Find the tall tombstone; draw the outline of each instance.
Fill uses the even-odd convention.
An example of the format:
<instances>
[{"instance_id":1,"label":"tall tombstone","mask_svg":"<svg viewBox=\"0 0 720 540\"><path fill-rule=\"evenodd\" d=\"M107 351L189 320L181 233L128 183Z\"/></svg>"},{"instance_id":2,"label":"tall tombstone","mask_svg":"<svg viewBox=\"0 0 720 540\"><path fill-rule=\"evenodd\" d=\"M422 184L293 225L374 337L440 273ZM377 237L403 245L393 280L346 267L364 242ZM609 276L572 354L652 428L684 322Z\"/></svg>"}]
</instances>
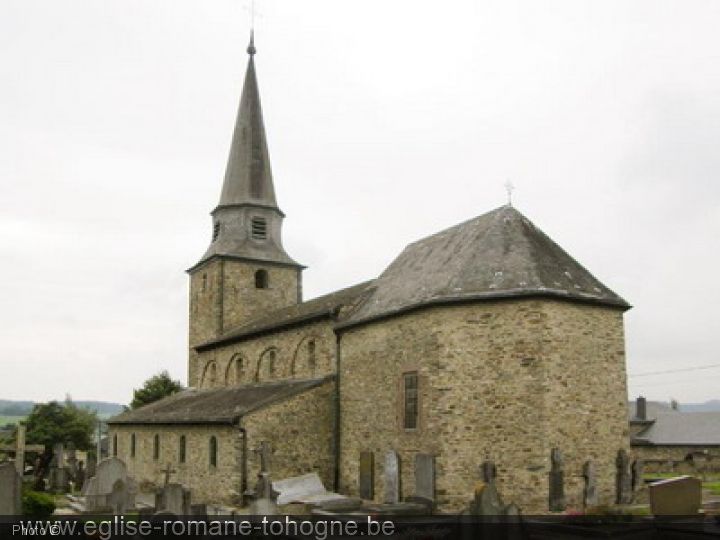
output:
<instances>
[{"instance_id":1,"label":"tall tombstone","mask_svg":"<svg viewBox=\"0 0 720 540\"><path fill-rule=\"evenodd\" d=\"M638 458L633 461L632 466L632 491L635 492L639 490L643 486L644 463L642 459Z\"/></svg>"},{"instance_id":2,"label":"tall tombstone","mask_svg":"<svg viewBox=\"0 0 720 540\"><path fill-rule=\"evenodd\" d=\"M497 476L497 468L494 462L490 460L486 460L481 464L480 471L480 475L483 482L488 483L493 482Z\"/></svg>"},{"instance_id":3,"label":"tall tombstone","mask_svg":"<svg viewBox=\"0 0 720 540\"><path fill-rule=\"evenodd\" d=\"M64 447L63 443L56 443L53 447L53 456L51 464L51 467L61 468L65 466Z\"/></svg>"},{"instance_id":4,"label":"tall tombstone","mask_svg":"<svg viewBox=\"0 0 720 540\"><path fill-rule=\"evenodd\" d=\"M69 443L67 448L65 461L71 478L75 479L77 471L77 459L75 446L73 442Z\"/></svg>"},{"instance_id":5,"label":"tall tombstone","mask_svg":"<svg viewBox=\"0 0 720 540\"><path fill-rule=\"evenodd\" d=\"M0 516L12 516L21 514L21 492L22 482L14 464L9 462L0 464Z\"/></svg>"},{"instance_id":6,"label":"tall tombstone","mask_svg":"<svg viewBox=\"0 0 720 540\"><path fill-rule=\"evenodd\" d=\"M551 469L549 475L549 511L564 511L566 508L564 489L564 474L562 454L558 448L553 448L551 452Z\"/></svg>"},{"instance_id":7,"label":"tall tombstone","mask_svg":"<svg viewBox=\"0 0 720 540\"><path fill-rule=\"evenodd\" d=\"M87 460L86 477L89 478L94 477L96 473L97 463L97 456L92 454L88 454Z\"/></svg>"},{"instance_id":8,"label":"tall tombstone","mask_svg":"<svg viewBox=\"0 0 720 540\"><path fill-rule=\"evenodd\" d=\"M359 495L361 499L370 500L374 499L374 453L371 451L361 451L360 456L359 485Z\"/></svg>"},{"instance_id":9,"label":"tall tombstone","mask_svg":"<svg viewBox=\"0 0 720 540\"><path fill-rule=\"evenodd\" d=\"M26 426L23 424L18 424L16 434L16 442L15 463L17 472L22 476L24 475L24 471L26 436Z\"/></svg>"},{"instance_id":10,"label":"tall tombstone","mask_svg":"<svg viewBox=\"0 0 720 540\"><path fill-rule=\"evenodd\" d=\"M385 455L384 478L384 503L395 504L400 502L400 495L401 491L400 480L400 459L398 453L394 450L389 450Z\"/></svg>"},{"instance_id":11,"label":"tall tombstone","mask_svg":"<svg viewBox=\"0 0 720 540\"><path fill-rule=\"evenodd\" d=\"M583 504L585 508L597 506L598 502L597 487L597 480L595 466L592 461L586 461L583 466L584 487L583 492Z\"/></svg>"},{"instance_id":12,"label":"tall tombstone","mask_svg":"<svg viewBox=\"0 0 720 540\"><path fill-rule=\"evenodd\" d=\"M415 455L415 469L414 473L415 479L415 496L425 499L434 503L435 499L435 485L436 477L435 456L430 454L419 453Z\"/></svg>"},{"instance_id":13,"label":"tall tombstone","mask_svg":"<svg viewBox=\"0 0 720 540\"><path fill-rule=\"evenodd\" d=\"M632 502L632 477L630 469L630 461L627 452L623 449L619 449L616 459L616 504L628 504Z\"/></svg>"}]
</instances>

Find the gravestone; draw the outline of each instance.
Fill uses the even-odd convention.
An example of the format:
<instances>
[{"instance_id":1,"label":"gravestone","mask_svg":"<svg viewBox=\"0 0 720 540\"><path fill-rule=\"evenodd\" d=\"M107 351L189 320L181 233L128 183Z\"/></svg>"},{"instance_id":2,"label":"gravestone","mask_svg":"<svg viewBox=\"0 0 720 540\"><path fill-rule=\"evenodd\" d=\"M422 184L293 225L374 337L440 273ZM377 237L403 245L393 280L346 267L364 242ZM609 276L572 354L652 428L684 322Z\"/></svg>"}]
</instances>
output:
<instances>
[{"instance_id":1,"label":"gravestone","mask_svg":"<svg viewBox=\"0 0 720 540\"><path fill-rule=\"evenodd\" d=\"M69 472L70 478L75 479L77 471L77 460L76 451L75 447L73 443L69 443L66 453L65 461Z\"/></svg>"},{"instance_id":2,"label":"gravestone","mask_svg":"<svg viewBox=\"0 0 720 540\"><path fill-rule=\"evenodd\" d=\"M635 492L639 490L643 485L644 462L640 459L635 459L632 464L632 491Z\"/></svg>"},{"instance_id":3,"label":"gravestone","mask_svg":"<svg viewBox=\"0 0 720 540\"><path fill-rule=\"evenodd\" d=\"M75 480L76 484L81 490L84 485L86 478L86 471L84 468L84 463L81 459L78 463L77 472L76 470Z\"/></svg>"},{"instance_id":4,"label":"gravestone","mask_svg":"<svg viewBox=\"0 0 720 540\"><path fill-rule=\"evenodd\" d=\"M682 476L656 482L649 485L649 494L651 513L656 516L693 516L698 514L702 503L702 483L700 479L689 476Z\"/></svg>"},{"instance_id":5,"label":"gravestone","mask_svg":"<svg viewBox=\"0 0 720 540\"><path fill-rule=\"evenodd\" d=\"M115 513L122 513L135 506L135 496L137 489L135 482L128 474L124 462L114 456L103 460L97 465L96 475L87 481L83 493L86 499L86 507L89 512L93 512L110 510Z\"/></svg>"},{"instance_id":6,"label":"gravestone","mask_svg":"<svg viewBox=\"0 0 720 540\"><path fill-rule=\"evenodd\" d=\"M88 454L87 461L86 478L90 478L96 475L97 462L97 457L91 454Z\"/></svg>"},{"instance_id":7,"label":"gravestone","mask_svg":"<svg viewBox=\"0 0 720 540\"><path fill-rule=\"evenodd\" d=\"M255 486L254 499L250 506L251 513L255 515L275 515L279 513L277 502L279 493L273 489L273 486L269 471L269 459L271 452L270 445L265 441L261 441L259 448L255 449L254 453L258 454L260 458L260 471L258 474L258 480Z\"/></svg>"},{"instance_id":8,"label":"gravestone","mask_svg":"<svg viewBox=\"0 0 720 540\"><path fill-rule=\"evenodd\" d=\"M549 475L549 511L564 511L566 507L564 489L564 475L562 454L559 449L555 448L551 450L551 469Z\"/></svg>"},{"instance_id":9,"label":"gravestone","mask_svg":"<svg viewBox=\"0 0 720 540\"><path fill-rule=\"evenodd\" d=\"M22 483L21 476L18 474L14 463L7 462L0 465L0 516L12 516L21 514L21 493Z\"/></svg>"},{"instance_id":10,"label":"gravestone","mask_svg":"<svg viewBox=\"0 0 720 540\"><path fill-rule=\"evenodd\" d=\"M415 496L434 503L435 499L435 482L436 478L435 463L435 456L429 454L419 453L415 455Z\"/></svg>"},{"instance_id":11,"label":"gravestone","mask_svg":"<svg viewBox=\"0 0 720 540\"><path fill-rule=\"evenodd\" d=\"M359 484L359 495L361 499L370 500L374 499L374 453L370 451L362 451L360 455Z\"/></svg>"},{"instance_id":12,"label":"gravestone","mask_svg":"<svg viewBox=\"0 0 720 540\"><path fill-rule=\"evenodd\" d=\"M471 514L478 516L498 516L503 515L505 507L499 495L494 481L486 482L481 481L476 483L473 502L471 506Z\"/></svg>"},{"instance_id":13,"label":"gravestone","mask_svg":"<svg viewBox=\"0 0 720 540\"><path fill-rule=\"evenodd\" d=\"M188 516L192 514L191 507L191 494L190 490L185 488L180 483L168 483L156 492L155 503L155 507L157 511L167 511L179 516Z\"/></svg>"},{"instance_id":14,"label":"gravestone","mask_svg":"<svg viewBox=\"0 0 720 540\"><path fill-rule=\"evenodd\" d=\"M384 472L384 503L395 504L400 501L400 461L398 453L392 449L385 453Z\"/></svg>"},{"instance_id":15,"label":"gravestone","mask_svg":"<svg viewBox=\"0 0 720 540\"><path fill-rule=\"evenodd\" d=\"M24 464L25 460L26 426L23 424L18 424L16 432L16 440L15 463L17 472L23 477L25 469Z\"/></svg>"},{"instance_id":16,"label":"gravestone","mask_svg":"<svg viewBox=\"0 0 720 540\"><path fill-rule=\"evenodd\" d=\"M583 504L585 508L597 506L598 502L597 489L597 478L594 463L590 461L586 461L583 466L584 487L583 492Z\"/></svg>"},{"instance_id":17,"label":"gravestone","mask_svg":"<svg viewBox=\"0 0 720 540\"><path fill-rule=\"evenodd\" d=\"M630 504L632 501L632 479L628 454L624 449L619 449L616 459L616 504Z\"/></svg>"},{"instance_id":18,"label":"gravestone","mask_svg":"<svg viewBox=\"0 0 720 540\"><path fill-rule=\"evenodd\" d=\"M489 460L487 460L482 463L480 468L481 476L482 481L488 483L494 481L497 475L497 468L494 462Z\"/></svg>"}]
</instances>

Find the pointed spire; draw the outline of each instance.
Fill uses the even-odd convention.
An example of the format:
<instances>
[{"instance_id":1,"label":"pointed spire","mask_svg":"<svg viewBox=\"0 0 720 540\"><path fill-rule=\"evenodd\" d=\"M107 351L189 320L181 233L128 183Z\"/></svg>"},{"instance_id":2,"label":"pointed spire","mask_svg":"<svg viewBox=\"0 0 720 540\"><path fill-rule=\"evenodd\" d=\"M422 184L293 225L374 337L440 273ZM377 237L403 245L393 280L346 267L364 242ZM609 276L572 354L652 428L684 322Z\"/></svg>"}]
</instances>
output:
<instances>
[{"instance_id":1,"label":"pointed spire","mask_svg":"<svg viewBox=\"0 0 720 540\"><path fill-rule=\"evenodd\" d=\"M269 156L254 62L255 49L254 42L254 32L251 32L250 40L247 50L249 57L246 73L226 170L224 182L218 207L241 205L254 205L277 208Z\"/></svg>"}]
</instances>

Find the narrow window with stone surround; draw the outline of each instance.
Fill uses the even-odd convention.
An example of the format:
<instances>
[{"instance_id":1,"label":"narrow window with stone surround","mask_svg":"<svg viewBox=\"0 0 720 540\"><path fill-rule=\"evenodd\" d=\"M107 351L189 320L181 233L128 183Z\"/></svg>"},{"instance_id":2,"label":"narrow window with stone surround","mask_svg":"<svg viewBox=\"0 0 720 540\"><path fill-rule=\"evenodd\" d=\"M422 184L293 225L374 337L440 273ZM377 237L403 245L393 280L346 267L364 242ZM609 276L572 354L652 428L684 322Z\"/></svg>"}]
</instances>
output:
<instances>
[{"instance_id":1,"label":"narrow window with stone surround","mask_svg":"<svg viewBox=\"0 0 720 540\"><path fill-rule=\"evenodd\" d=\"M130 447L130 456L131 458L135 458L136 452L136 434L132 432L131 436Z\"/></svg>"},{"instance_id":2,"label":"narrow window with stone surround","mask_svg":"<svg viewBox=\"0 0 720 540\"><path fill-rule=\"evenodd\" d=\"M265 240L267 237L267 223L265 219L260 217L255 217L251 219L251 237L255 240Z\"/></svg>"},{"instance_id":3,"label":"narrow window with stone surround","mask_svg":"<svg viewBox=\"0 0 720 540\"><path fill-rule=\"evenodd\" d=\"M255 287L258 289L269 289L269 280L268 273L265 269L260 269L255 272Z\"/></svg>"},{"instance_id":4,"label":"narrow window with stone surround","mask_svg":"<svg viewBox=\"0 0 720 540\"><path fill-rule=\"evenodd\" d=\"M116 433L113 437L112 452L113 456L115 456L116 458L118 451L118 437Z\"/></svg>"},{"instance_id":5,"label":"narrow window with stone surround","mask_svg":"<svg viewBox=\"0 0 720 540\"><path fill-rule=\"evenodd\" d=\"M311 375L315 376L316 364L316 345L315 340L309 340L307 345L308 361L308 365Z\"/></svg>"},{"instance_id":6,"label":"narrow window with stone surround","mask_svg":"<svg viewBox=\"0 0 720 540\"><path fill-rule=\"evenodd\" d=\"M217 452L218 454L217 440L215 436L211 436L209 442L209 463L210 467L217 467Z\"/></svg>"},{"instance_id":7,"label":"narrow window with stone surround","mask_svg":"<svg viewBox=\"0 0 720 540\"><path fill-rule=\"evenodd\" d=\"M413 430L418 428L418 415L419 411L418 402L418 376L417 372L409 372L403 374L403 394L404 408L403 425L404 429Z\"/></svg>"},{"instance_id":8,"label":"narrow window with stone surround","mask_svg":"<svg viewBox=\"0 0 720 540\"><path fill-rule=\"evenodd\" d=\"M178 458L179 463L185 463L186 461L186 439L185 435L181 435L179 439Z\"/></svg>"},{"instance_id":9,"label":"narrow window with stone surround","mask_svg":"<svg viewBox=\"0 0 720 540\"><path fill-rule=\"evenodd\" d=\"M153 457L154 461L159 459L160 449L160 439L159 434L155 434L154 436L153 443Z\"/></svg>"}]
</instances>

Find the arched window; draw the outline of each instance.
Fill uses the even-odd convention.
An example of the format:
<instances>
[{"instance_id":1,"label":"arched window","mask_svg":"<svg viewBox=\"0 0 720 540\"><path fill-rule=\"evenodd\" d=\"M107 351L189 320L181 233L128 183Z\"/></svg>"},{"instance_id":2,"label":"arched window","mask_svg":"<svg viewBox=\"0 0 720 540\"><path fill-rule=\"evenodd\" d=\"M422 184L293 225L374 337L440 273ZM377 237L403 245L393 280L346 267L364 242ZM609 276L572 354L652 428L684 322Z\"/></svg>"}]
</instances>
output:
<instances>
[{"instance_id":1,"label":"arched window","mask_svg":"<svg viewBox=\"0 0 720 540\"><path fill-rule=\"evenodd\" d=\"M217 366L215 361L210 361L206 366L204 372L201 382L201 388L214 388L217 383Z\"/></svg>"},{"instance_id":2,"label":"arched window","mask_svg":"<svg viewBox=\"0 0 720 540\"><path fill-rule=\"evenodd\" d=\"M211 436L209 442L209 464L212 468L217 466L217 457L218 449L217 440L215 436Z\"/></svg>"},{"instance_id":3,"label":"arched window","mask_svg":"<svg viewBox=\"0 0 720 540\"><path fill-rule=\"evenodd\" d=\"M136 434L132 432L131 436L130 451L130 458L134 458L136 454Z\"/></svg>"},{"instance_id":4,"label":"arched window","mask_svg":"<svg viewBox=\"0 0 720 540\"><path fill-rule=\"evenodd\" d=\"M255 287L258 289L265 289L269 288L268 272L264 269L260 269L255 272Z\"/></svg>"},{"instance_id":5,"label":"arched window","mask_svg":"<svg viewBox=\"0 0 720 540\"><path fill-rule=\"evenodd\" d=\"M113 437L112 448L112 454L113 456L117 456L118 450L118 437L116 433Z\"/></svg>"},{"instance_id":6,"label":"arched window","mask_svg":"<svg viewBox=\"0 0 720 540\"><path fill-rule=\"evenodd\" d=\"M207 285L207 274L203 273L205 274L202 274L202 278L201 291L204 292L206 291Z\"/></svg>"},{"instance_id":7,"label":"arched window","mask_svg":"<svg viewBox=\"0 0 720 540\"><path fill-rule=\"evenodd\" d=\"M261 354L257 365L257 369L255 373L255 381L260 382L268 380L273 378L280 373L281 369L280 368L277 349L273 347L266 350Z\"/></svg>"},{"instance_id":8,"label":"arched window","mask_svg":"<svg viewBox=\"0 0 720 540\"><path fill-rule=\"evenodd\" d=\"M160 451L160 439L159 434L155 434L154 436L153 443L153 457L154 461L159 459Z\"/></svg>"},{"instance_id":9,"label":"arched window","mask_svg":"<svg viewBox=\"0 0 720 540\"><path fill-rule=\"evenodd\" d=\"M406 430L413 430L418 428L419 407L418 384L418 372L409 372L403 374L402 378L403 384L403 399L404 403L403 426Z\"/></svg>"},{"instance_id":10,"label":"arched window","mask_svg":"<svg viewBox=\"0 0 720 540\"><path fill-rule=\"evenodd\" d=\"M181 435L179 439L178 458L179 463L185 463L186 461L186 439L185 435Z\"/></svg>"}]
</instances>

